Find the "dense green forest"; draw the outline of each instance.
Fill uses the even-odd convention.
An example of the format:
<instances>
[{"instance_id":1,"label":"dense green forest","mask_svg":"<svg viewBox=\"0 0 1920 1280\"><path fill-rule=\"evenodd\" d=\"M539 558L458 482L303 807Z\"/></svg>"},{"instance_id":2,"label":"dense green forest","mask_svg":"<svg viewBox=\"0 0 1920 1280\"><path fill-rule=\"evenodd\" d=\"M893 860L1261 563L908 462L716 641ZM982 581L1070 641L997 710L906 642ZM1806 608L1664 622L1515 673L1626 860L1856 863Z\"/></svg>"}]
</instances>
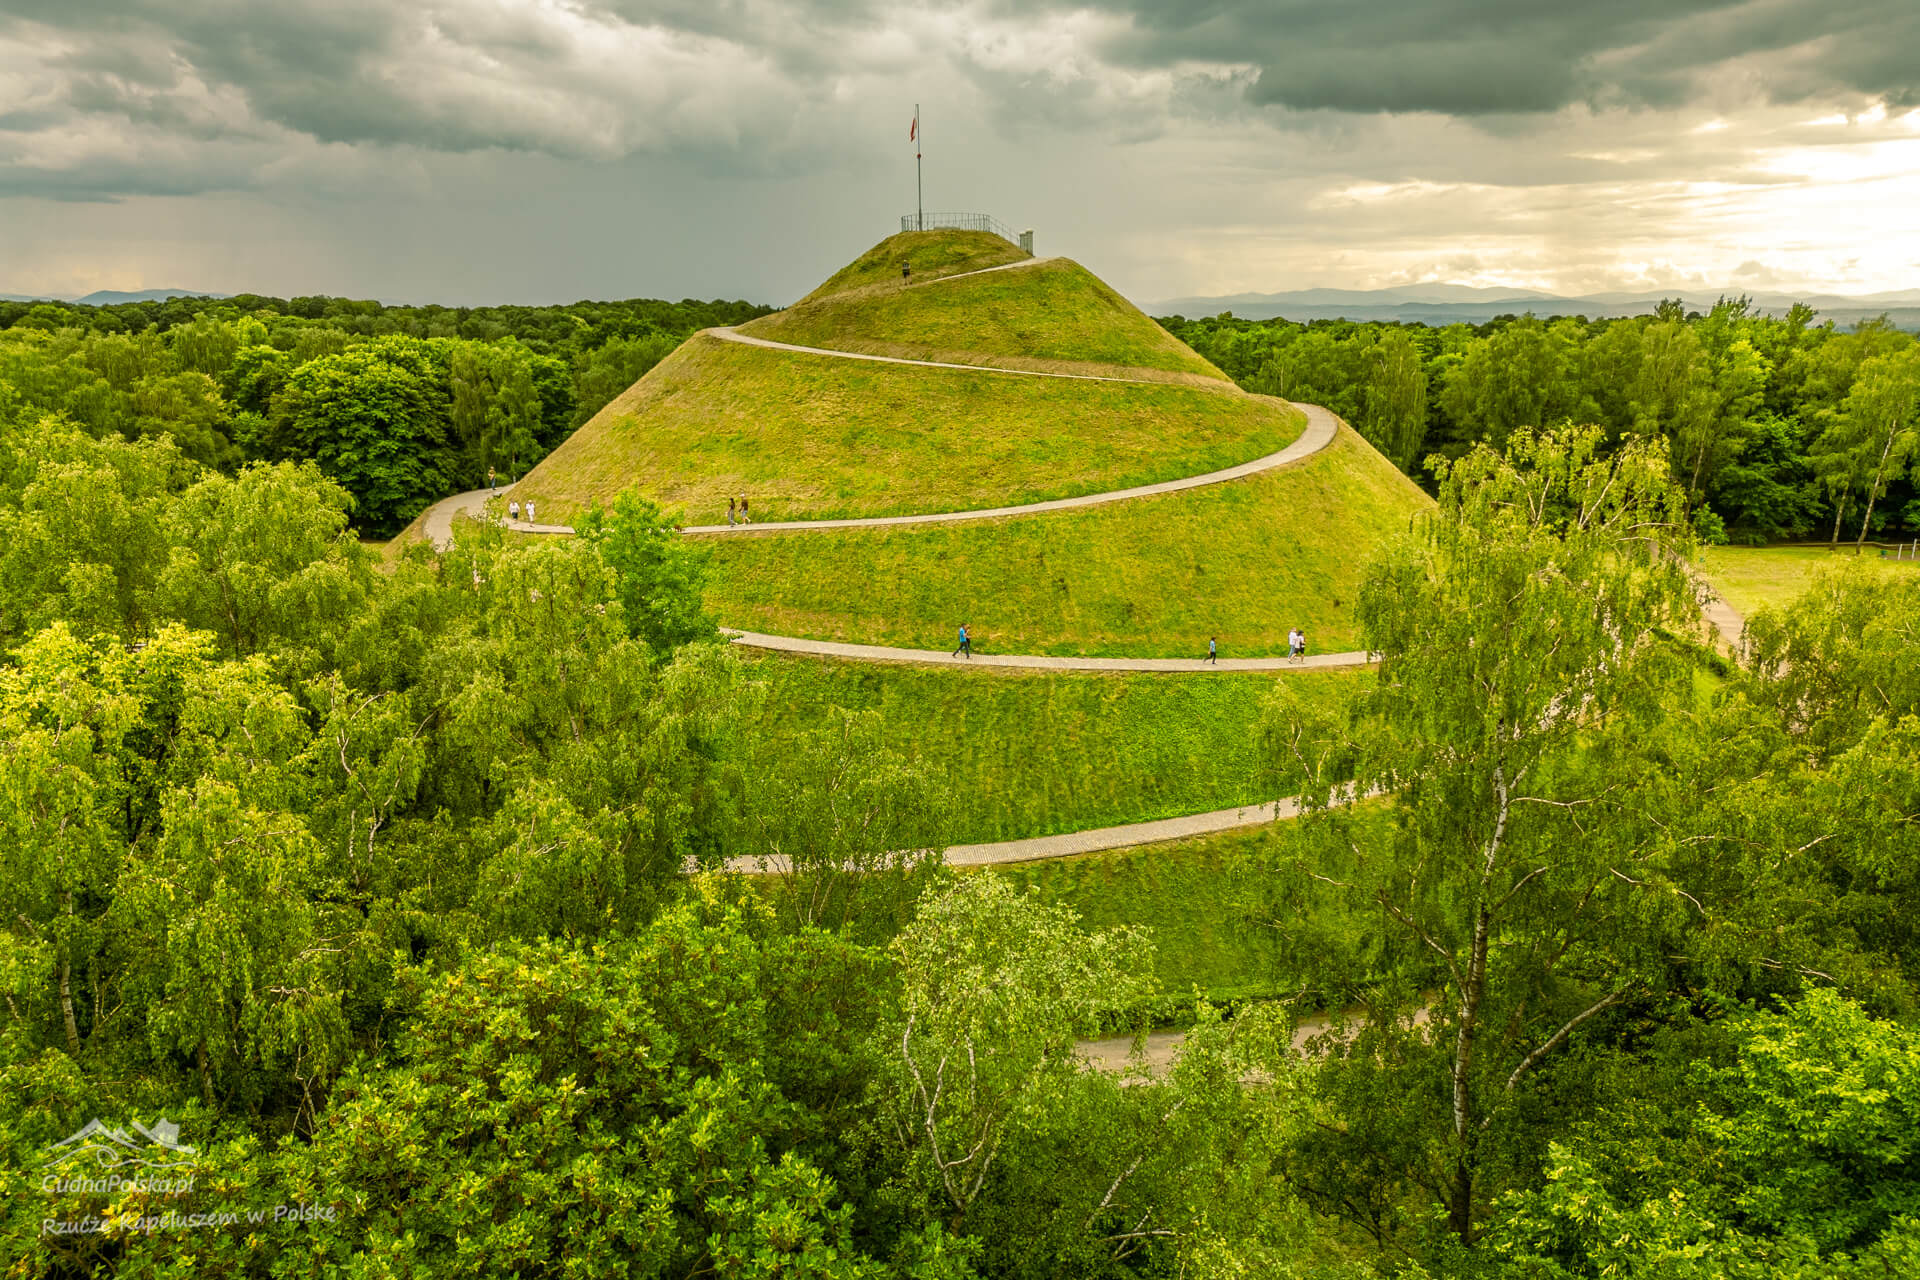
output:
<instances>
[{"instance_id":1,"label":"dense green forest","mask_svg":"<svg viewBox=\"0 0 1920 1280\"><path fill-rule=\"evenodd\" d=\"M1262 742L1274 795L1304 795L1307 815L1250 840L1215 886L1221 919L1266 937L1286 1003L1215 1009L1155 986L1151 936L1127 926L1091 932L1057 904L939 862L955 799L921 762L881 750L873 721L853 714L775 742L753 736L765 690L699 612L705 561L636 496L587 518L578 539L522 542L467 524L443 556L417 544L383 567L351 530L368 499L325 462L329 416L371 401L439 414L440 371L499 361L522 391L555 385L583 412L578 351L518 337L354 333L327 320L256 313L122 333L15 325L0 378L0 1250L7 1276L1255 1277L1889 1277L1920 1266L1920 752L1920 584L1842 570L1788 610L1751 619L1747 656L1731 665L1695 643L1693 457L1654 437L1514 429L1458 449L1436 474L1438 514L1382 543L1357 611L1377 671L1338 715L1276 689ZM94 1117L112 1126L167 1116L192 1150L193 1185L62 1189L47 1151ZM1194 1027L1173 1071L1128 1082L1080 1067L1074 1040L1174 1008ZM201 435L141 416L174 394L218 409ZM726 858L779 852L794 870L768 879L728 873ZM1293 1028L1317 1010L1332 1023L1296 1050ZM263 399L239 369L286 374ZM448 467L487 457L455 434ZM1884 341L1827 336L1820 352Z\"/></svg>"},{"instance_id":2,"label":"dense green forest","mask_svg":"<svg viewBox=\"0 0 1920 1280\"><path fill-rule=\"evenodd\" d=\"M227 472L253 461L312 460L352 496L355 527L372 536L390 536L435 498L522 473L698 328L743 322L769 310L745 303L641 300L546 307L402 307L337 298L240 296L225 299L185 298L94 307L55 303L0 303L0 379L27 408L63 414L92 434L135 440L168 435L193 462Z\"/></svg>"},{"instance_id":3,"label":"dense green forest","mask_svg":"<svg viewBox=\"0 0 1920 1280\"><path fill-rule=\"evenodd\" d=\"M1161 323L1247 388L1325 405L1342 414L1403 469L1427 482L1426 456L1458 457L1480 441L1499 449L1514 429L1572 423L1602 425L1611 445L1632 436L1662 436L1670 446L1672 469L1700 511L1703 536L1753 542L1799 539L1881 539L1920 533L1920 491L1909 468L1920 460L1920 349L1914 336L1880 322L1843 332L1800 305L1782 317L1766 317L1743 299L1730 299L1703 315L1668 301L1653 315L1593 321L1506 316L1483 325L1262 321L1168 318Z\"/></svg>"}]
</instances>

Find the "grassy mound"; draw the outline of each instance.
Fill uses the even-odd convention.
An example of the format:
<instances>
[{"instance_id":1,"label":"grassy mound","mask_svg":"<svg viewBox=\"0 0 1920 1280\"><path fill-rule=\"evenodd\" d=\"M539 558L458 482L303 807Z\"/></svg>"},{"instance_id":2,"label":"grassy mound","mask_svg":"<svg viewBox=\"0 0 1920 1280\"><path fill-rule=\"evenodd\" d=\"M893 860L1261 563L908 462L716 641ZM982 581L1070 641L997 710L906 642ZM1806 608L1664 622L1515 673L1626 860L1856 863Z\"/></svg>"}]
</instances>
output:
<instances>
[{"instance_id":1,"label":"grassy mound","mask_svg":"<svg viewBox=\"0 0 1920 1280\"><path fill-rule=\"evenodd\" d=\"M1370 548L1408 526L1409 516L1430 504L1416 486L1349 429L1344 428L1328 448L1292 466L1235 482L1082 510L975 523L721 538L714 541L718 573L707 602L723 623L743 629L810 638L930 648L949 647L957 623L969 620L979 652L1203 657L1208 636L1218 636L1223 657L1283 654L1289 626L1303 625L1315 652L1354 647L1352 609Z\"/></svg>"},{"instance_id":2,"label":"grassy mound","mask_svg":"<svg viewBox=\"0 0 1920 1280\"><path fill-rule=\"evenodd\" d=\"M963 816L957 843L1008 840L1202 812L1261 801L1259 724L1263 699L1277 678L1329 700L1344 700L1367 673L1355 671L1305 671L1283 675L1079 673L972 671L770 655L753 660L752 676L769 684L764 723L753 730L778 736L823 722L830 706L882 712L889 746L934 765L955 786Z\"/></svg>"},{"instance_id":3,"label":"grassy mound","mask_svg":"<svg viewBox=\"0 0 1920 1280\"><path fill-rule=\"evenodd\" d=\"M886 239L828 279L797 305L804 305L832 295L901 282L903 265L911 267L913 280L926 280L1023 261L1029 255L995 233L976 231L936 230L921 232L903 232Z\"/></svg>"},{"instance_id":4,"label":"grassy mound","mask_svg":"<svg viewBox=\"0 0 1920 1280\"><path fill-rule=\"evenodd\" d=\"M1079 495L1204 473L1274 452L1298 436L1304 421L1290 406L1230 389L1208 390L1176 385L1128 385L893 365L767 350L697 335L579 430L519 483L517 496L535 499L543 519L569 519L594 499L605 501L630 484L697 524L723 521L729 496L745 493L760 521L955 511Z\"/></svg>"},{"instance_id":5,"label":"grassy mound","mask_svg":"<svg viewBox=\"0 0 1920 1280\"><path fill-rule=\"evenodd\" d=\"M903 283L895 271L892 283L847 293L828 294L740 326L743 333L787 343L911 359L1133 377L1152 371L1196 381L1223 381L1224 375L1077 263L1056 259L947 281Z\"/></svg>"}]
</instances>

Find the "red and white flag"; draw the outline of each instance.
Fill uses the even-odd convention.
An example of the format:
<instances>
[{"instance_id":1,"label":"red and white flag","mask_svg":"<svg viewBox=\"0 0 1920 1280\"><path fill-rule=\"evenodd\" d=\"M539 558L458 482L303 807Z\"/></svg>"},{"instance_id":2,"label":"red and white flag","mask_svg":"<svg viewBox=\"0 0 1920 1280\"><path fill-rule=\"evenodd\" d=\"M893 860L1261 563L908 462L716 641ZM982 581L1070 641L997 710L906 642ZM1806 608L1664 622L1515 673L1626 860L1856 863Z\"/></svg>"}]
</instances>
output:
<instances>
[{"instance_id":1,"label":"red and white flag","mask_svg":"<svg viewBox=\"0 0 1920 1280\"><path fill-rule=\"evenodd\" d=\"M909 139L911 141L917 140L918 117L916 113L910 128Z\"/></svg>"}]
</instances>

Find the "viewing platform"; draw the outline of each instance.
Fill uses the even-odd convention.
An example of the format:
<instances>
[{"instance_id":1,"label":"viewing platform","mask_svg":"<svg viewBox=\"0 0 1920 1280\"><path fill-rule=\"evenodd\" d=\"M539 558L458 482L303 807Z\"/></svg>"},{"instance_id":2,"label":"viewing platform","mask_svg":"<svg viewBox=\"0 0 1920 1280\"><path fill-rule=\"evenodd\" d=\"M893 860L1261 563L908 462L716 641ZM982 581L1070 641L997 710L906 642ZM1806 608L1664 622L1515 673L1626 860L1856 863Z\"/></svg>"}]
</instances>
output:
<instances>
[{"instance_id":1,"label":"viewing platform","mask_svg":"<svg viewBox=\"0 0 1920 1280\"><path fill-rule=\"evenodd\" d=\"M901 231L963 230L988 232L1019 246L1027 254L1032 255L1034 232L1030 229L1015 233L1009 225L988 214L961 212L927 212L901 215Z\"/></svg>"}]
</instances>

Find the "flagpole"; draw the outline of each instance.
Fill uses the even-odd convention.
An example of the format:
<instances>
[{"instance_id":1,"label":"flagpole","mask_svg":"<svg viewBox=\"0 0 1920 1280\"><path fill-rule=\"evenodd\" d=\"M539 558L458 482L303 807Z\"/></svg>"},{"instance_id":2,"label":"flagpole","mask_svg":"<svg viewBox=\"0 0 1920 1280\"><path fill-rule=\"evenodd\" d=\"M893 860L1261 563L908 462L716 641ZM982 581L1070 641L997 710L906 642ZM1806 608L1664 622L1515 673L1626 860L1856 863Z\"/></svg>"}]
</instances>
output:
<instances>
[{"instance_id":1,"label":"flagpole","mask_svg":"<svg viewBox=\"0 0 1920 1280\"><path fill-rule=\"evenodd\" d=\"M916 103L915 115L916 155L916 229L924 232L924 206L921 167L923 140L919 135L920 105Z\"/></svg>"}]
</instances>

